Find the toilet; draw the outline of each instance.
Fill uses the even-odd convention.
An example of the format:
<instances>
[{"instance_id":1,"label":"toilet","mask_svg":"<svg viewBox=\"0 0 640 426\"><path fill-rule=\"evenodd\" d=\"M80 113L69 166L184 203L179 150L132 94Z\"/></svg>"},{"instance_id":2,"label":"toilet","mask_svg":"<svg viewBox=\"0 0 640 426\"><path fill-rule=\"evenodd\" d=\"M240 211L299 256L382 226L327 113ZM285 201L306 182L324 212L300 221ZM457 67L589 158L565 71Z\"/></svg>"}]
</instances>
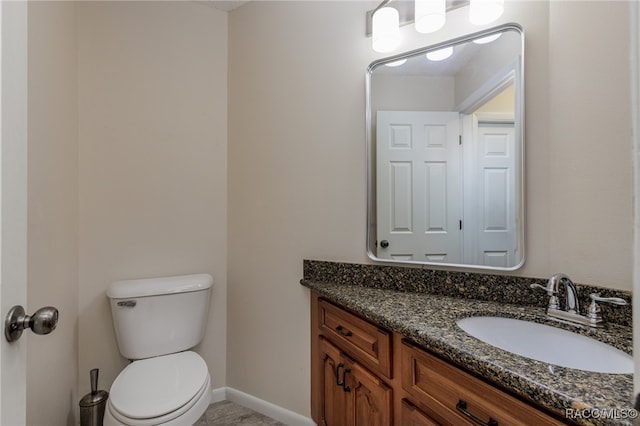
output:
<instances>
[{"instance_id":1,"label":"toilet","mask_svg":"<svg viewBox=\"0 0 640 426\"><path fill-rule=\"evenodd\" d=\"M211 394L210 390L211 380L206 362L195 352L189 350L202 341L208 316L210 294L213 280L208 273L168 277L120 281L111 284L107 289L119 353L132 362L123 369L111 386L103 423L108 426L113 425L143 426L154 425L192 425L200 418L210 404Z\"/></svg>"}]
</instances>

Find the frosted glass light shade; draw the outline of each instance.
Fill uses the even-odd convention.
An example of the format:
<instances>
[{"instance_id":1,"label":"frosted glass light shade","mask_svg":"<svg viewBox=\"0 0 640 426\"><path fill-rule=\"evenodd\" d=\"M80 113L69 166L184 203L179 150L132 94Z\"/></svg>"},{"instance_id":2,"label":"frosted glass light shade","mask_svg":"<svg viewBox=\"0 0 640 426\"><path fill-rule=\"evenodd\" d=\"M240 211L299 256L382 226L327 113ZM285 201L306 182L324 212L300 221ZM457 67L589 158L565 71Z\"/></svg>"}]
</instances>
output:
<instances>
[{"instance_id":1,"label":"frosted glass light shade","mask_svg":"<svg viewBox=\"0 0 640 426\"><path fill-rule=\"evenodd\" d=\"M479 25L487 24L493 22L501 16L504 10L504 0L470 0L470 12L469 19L472 24Z\"/></svg>"},{"instance_id":2,"label":"frosted glass light shade","mask_svg":"<svg viewBox=\"0 0 640 426\"><path fill-rule=\"evenodd\" d=\"M426 54L427 59L431 60L432 61L440 61L444 60L448 58L452 55L453 51L453 46L450 46L445 48L434 51L428 52Z\"/></svg>"},{"instance_id":3,"label":"frosted glass light shade","mask_svg":"<svg viewBox=\"0 0 640 426\"><path fill-rule=\"evenodd\" d=\"M503 33L499 33L495 34L480 38L472 40L474 44L487 44L492 42L498 39L502 34Z\"/></svg>"},{"instance_id":4,"label":"frosted glass light shade","mask_svg":"<svg viewBox=\"0 0 640 426\"><path fill-rule=\"evenodd\" d=\"M405 59L401 59L396 61L390 62L385 64L385 66L390 67L398 67L404 65L407 61L406 57Z\"/></svg>"},{"instance_id":5,"label":"frosted glass light shade","mask_svg":"<svg viewBox=\"0 0 640 426\"><path fill-rule=\"evenodd\" d=\"M431 33L436 31L443 27L446 21L446 0L415 0L415 30L421 33Z\"/></svg>"},{"instance_id":6,"label":"frosted glass light shade","mask_svg":"<svg viewBox=\"0 0 640 426\"><path fill-rule=\"evenodd\" d=\"M400 43L401 36L399 26L399 13L395 8L389 7L384 7L374 12L372 19L372 46L374 51L384 53L393 51Z\"/></svg>"}]
</instances>

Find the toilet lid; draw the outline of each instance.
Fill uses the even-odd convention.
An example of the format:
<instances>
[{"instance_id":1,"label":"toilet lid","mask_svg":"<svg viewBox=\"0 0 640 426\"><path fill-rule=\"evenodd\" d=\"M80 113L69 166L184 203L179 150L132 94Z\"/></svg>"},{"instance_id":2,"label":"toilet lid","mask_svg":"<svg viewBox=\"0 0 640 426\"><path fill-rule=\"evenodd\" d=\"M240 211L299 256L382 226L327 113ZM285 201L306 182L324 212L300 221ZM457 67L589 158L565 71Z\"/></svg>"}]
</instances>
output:
<instances>
[{"instance_id":1,"label":"toilet lid","mask_svg":"<svg viewBox=\"0 0 640 426\"><path fill-rule=\"evenodd\" d=\"M189 351L136 361L127 366L114 381L110 393L110 402L115 409L128 418L139 419L158 417L176 410L188 403L198 392L206 382L208 375L208 368L203 359L196 352Z\"/></svg>"}]
</instances>

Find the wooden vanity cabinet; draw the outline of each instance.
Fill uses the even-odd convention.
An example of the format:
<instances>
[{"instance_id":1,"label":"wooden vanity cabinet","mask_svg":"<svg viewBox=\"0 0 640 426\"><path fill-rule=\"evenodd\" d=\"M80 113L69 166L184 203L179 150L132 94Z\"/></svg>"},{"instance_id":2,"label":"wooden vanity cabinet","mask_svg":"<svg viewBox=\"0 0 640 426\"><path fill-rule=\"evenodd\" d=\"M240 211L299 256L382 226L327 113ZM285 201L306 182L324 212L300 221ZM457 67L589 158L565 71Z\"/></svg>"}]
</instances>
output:
<instances>
[{"instance_id":1,"label":"wooden vanity cabinet","mask_svg":"<svg viewBox=\"0 0 640 426\"><path fill-rule=\"evenodd\" d=\"M311 374L312 390L311 394L312 418L319 426L423 426L446 425L559 425L566 424L439 358L404 338L323 299L312 291L311 310L312 337L311 342L312 367Z\"/></svg>"}]
</instances>

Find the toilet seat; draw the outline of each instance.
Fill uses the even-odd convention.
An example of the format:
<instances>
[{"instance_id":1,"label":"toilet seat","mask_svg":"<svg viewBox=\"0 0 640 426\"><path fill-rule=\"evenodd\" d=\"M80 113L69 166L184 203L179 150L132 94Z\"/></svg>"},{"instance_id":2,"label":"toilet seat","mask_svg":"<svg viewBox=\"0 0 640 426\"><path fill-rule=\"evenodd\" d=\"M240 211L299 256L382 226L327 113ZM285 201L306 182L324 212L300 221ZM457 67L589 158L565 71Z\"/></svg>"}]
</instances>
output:
<instances>
[{"instance_id":1,"label":"toilet seat","mask_svg":"<svg viewBox=\"0 0 640 426\"><path fill-rule=\"evenodd\" d=\"M207 392L210 386L210 379L207 366L203 359L196 353L191 351L178 353L136 361L128 365L115 380L111 388L109 402L109 412L118 421L124 424L139 426L154 425L168 422L181 416L204 398L208 398Z\"/></svg>"}]
</instances>

